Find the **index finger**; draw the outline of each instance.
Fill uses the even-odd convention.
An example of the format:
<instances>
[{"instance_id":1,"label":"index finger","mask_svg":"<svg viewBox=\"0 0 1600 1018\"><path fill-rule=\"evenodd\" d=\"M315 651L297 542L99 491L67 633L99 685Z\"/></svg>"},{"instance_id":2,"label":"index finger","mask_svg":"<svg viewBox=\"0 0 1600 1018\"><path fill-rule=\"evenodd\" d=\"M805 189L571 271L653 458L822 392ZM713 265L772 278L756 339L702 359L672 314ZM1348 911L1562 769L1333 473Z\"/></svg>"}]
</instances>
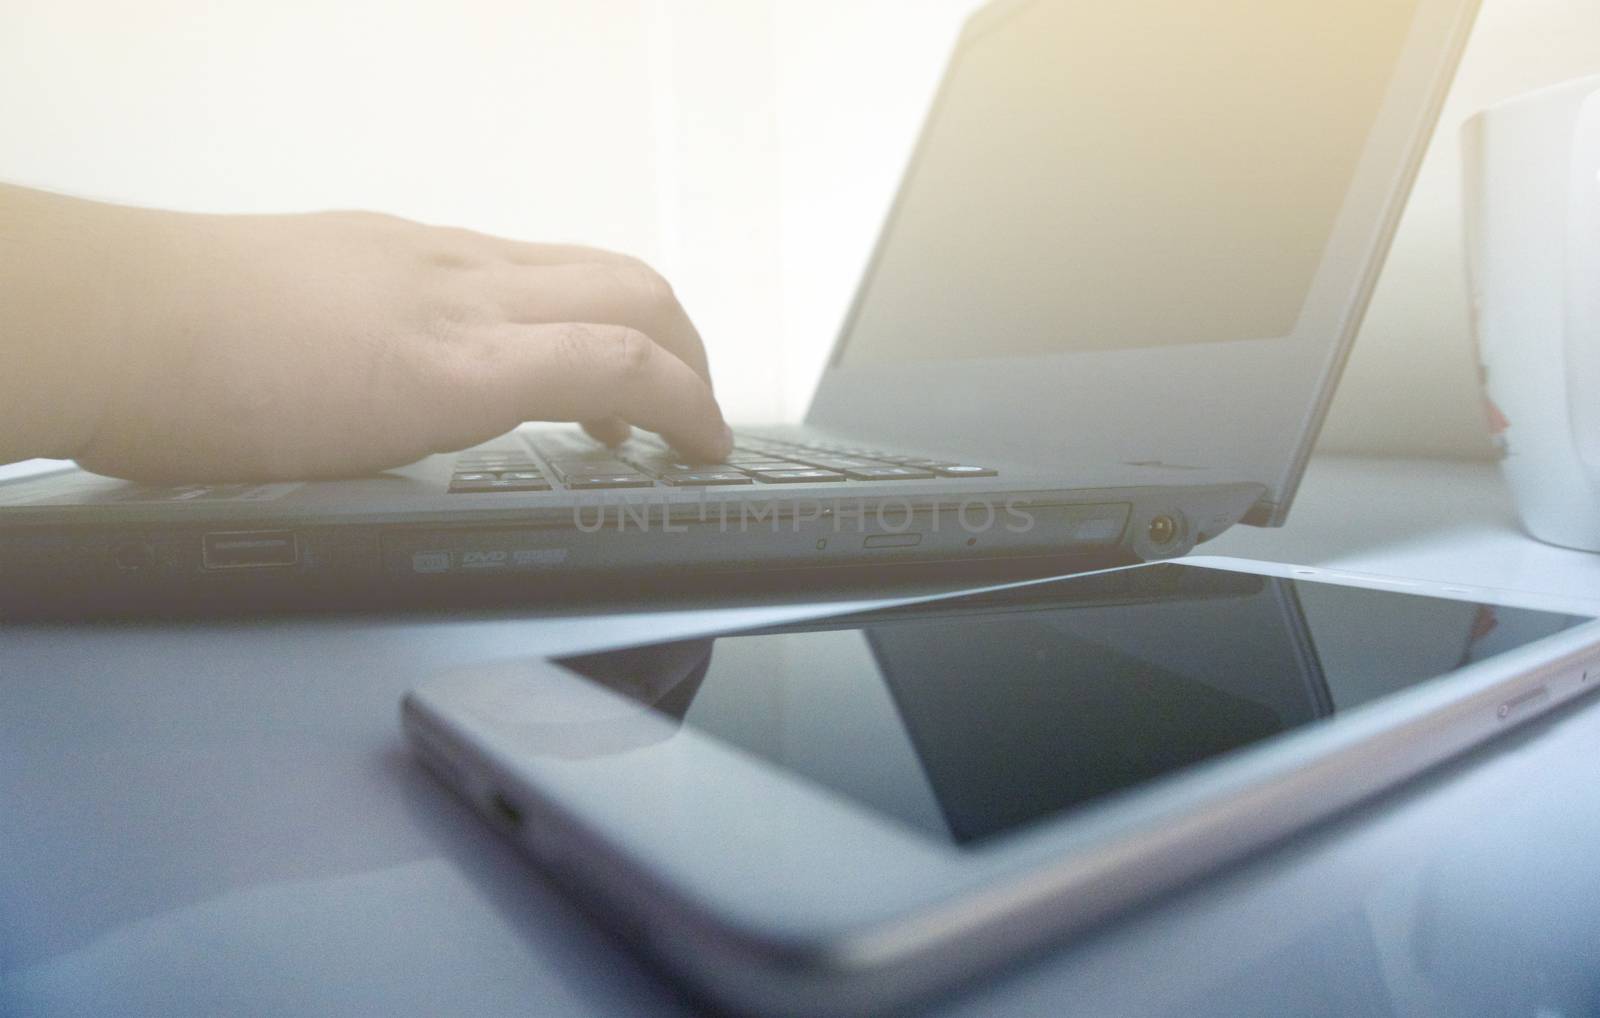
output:
<instances>
[{"instance_id":1,"label":"index finger","mask_svg":"<svg viewBox=\"0 0 1600 1018\"><path fill-rule=\"evenodd\" d=\"M660 434L674 449L692 458L716 463L731 452L732 438L708 383L684 362L638 330L609 323L568 323L507 327L497 337L493 360L497 366L487 397L500 402L499 410L520 420L581 421L613 417Z\"/></svg>"}]
</instances>

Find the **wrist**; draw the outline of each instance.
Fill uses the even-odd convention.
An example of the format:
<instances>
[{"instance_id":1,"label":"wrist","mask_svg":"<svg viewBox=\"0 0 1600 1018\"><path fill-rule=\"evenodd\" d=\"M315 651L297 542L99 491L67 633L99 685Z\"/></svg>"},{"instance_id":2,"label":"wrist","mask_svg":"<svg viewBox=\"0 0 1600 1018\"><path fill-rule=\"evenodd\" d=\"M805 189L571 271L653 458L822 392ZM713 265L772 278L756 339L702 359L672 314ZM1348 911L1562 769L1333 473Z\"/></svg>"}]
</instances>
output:
<instances>
[{"instance_id":1,"label":"wrist","mask_svg":"<svg viewBox=\"0 0 1600 1018\"><path fill-rule=\"evenodd\" d=\"M139 210L0 185L0 304L6 307L5 333L0 339L0 462L37 457L74 458L91 439L110 396L113 381L125 361L126 276L141 225Z\"/></svg>"}]
</instances>

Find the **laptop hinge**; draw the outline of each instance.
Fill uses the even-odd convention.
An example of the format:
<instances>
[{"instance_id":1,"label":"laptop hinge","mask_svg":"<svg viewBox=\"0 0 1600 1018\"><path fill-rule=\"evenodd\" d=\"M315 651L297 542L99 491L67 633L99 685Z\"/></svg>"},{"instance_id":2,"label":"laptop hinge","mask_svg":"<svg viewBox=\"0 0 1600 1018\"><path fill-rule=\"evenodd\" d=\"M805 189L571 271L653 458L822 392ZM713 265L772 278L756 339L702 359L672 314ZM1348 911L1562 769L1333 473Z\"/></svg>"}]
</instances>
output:
<instances>
[{"instance_id":1,"label":"laptop hinge","mask_svg":"<svg viewBox=\"0 0 1600 1018\"><path fill-rule=\"evenodd\" d=\"M1263 499L1256 502L1240 519L1240 523L1260 527L1282 527L1286 521L1288 513L1288 506Z\"/></svg>"}]
</instances>

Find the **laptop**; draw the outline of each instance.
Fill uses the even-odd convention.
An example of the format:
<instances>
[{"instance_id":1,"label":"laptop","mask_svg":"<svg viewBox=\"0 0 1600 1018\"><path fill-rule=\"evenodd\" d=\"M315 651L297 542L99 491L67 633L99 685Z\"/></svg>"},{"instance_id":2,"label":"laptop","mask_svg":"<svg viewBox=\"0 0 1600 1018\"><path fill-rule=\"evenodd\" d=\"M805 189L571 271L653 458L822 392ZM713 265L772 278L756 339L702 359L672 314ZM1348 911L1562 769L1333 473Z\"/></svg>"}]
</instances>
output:
<instances>
[{"instance_id":1,"label":"laptop","mask_svg":"<svg viewBox=\"0 0 1600 1018\"><path fill-rule=\"evenodd\" d=\"M584 576L615 586L625 577L936 563L958 570L999 561L1094 566L1180 556L1235 524L1282 525L1475 15L1475 0L1230 0L1205 6L1170 0L1098 5L1077 0L1002 0L977 11L965 26L804 422L741 431L726 463L691 463L647 436L608 450L567 427L531 424L483 445L365 478L299 483L148 486L70 470L0 483L0 573L10 605L110 603L144 607L280 598L294 604L530 591Z\"/></svg>"}]
</instances>

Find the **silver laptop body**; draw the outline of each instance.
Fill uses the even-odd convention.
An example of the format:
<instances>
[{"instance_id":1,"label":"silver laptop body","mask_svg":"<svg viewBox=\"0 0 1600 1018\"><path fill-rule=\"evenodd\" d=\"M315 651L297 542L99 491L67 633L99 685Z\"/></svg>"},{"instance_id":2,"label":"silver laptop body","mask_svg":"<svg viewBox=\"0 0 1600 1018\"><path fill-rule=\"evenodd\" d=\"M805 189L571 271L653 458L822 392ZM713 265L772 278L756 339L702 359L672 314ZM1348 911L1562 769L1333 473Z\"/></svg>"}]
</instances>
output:
<instances>
[{"instance_id":1,"label":"silver laptop body","mask_svg":"<svg viewBox=\"0 0 1600 1018\"><path fill-rule=\"evenodd\" d=\"M1110 5L1071 0L1003 0L978 11L966 25L804 424L750 431L728 465L675 465L671 452L638 440L616 453L583 445L575 429L532 425L464 454L440 455L372 478L304 483L152 487L70 471L0 484L0 574L11 606L56 598L151 605L248 597L366 601L467 590L528 591L558 579L632 574L1034 559L1089 566L1181 555L1235 523L1282 524L1475 15L1475 0L1233 0L1205 5L1159 0ZM728 474L723 484L682 481L689 470ZM588 476L630 478L622 485L569 483Z\"/></svg>"}]
</instances>

